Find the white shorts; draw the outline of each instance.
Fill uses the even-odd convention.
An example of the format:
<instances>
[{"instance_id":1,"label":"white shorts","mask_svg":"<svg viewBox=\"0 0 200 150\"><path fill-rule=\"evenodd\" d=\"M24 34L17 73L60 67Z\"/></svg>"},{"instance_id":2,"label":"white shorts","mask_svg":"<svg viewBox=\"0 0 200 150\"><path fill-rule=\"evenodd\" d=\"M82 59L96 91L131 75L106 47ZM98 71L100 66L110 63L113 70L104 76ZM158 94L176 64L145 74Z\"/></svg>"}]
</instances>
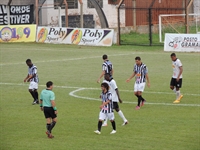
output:
<instances>
[{"instance_id":1,"label":"white shorts","mask_svg":"<svg viewBox=\"0 0 200 150\"><path fill-rule=\"evenodd\" d=\"M38 89L38 83L34 82L30 82L29 89L33 90Z\"/></svg>"},{"instance_id":2,"label":"white shorts","mask_svg":"<svg viewBox=\"0 0 200 150\"><path fill-rule=\"evenodd\" d=\"M145 88L145 82L137 84L135 82L134 88L134 92L141 91L139 92L143 92Z\"/></svg>"},{"instance_id":3,"label":"white shorts","mask_svg":"<svg viewBox=\"0 0 200 150\"><path fill-rule=\"evenodd\" d=\"M107 118L110 120L114 120L115 119L113 111L112 113L102 113L100 110L99 116L99 120L105 120Z\"/></svg>"}]
</instances>

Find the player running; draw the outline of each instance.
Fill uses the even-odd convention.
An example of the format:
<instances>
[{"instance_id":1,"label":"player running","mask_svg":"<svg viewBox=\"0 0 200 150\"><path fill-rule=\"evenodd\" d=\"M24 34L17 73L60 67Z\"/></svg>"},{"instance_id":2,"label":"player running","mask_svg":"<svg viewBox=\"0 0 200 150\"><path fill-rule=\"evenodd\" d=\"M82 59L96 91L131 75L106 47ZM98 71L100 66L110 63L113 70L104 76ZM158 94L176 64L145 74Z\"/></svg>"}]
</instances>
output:
<instances>
[{"instance_id":1,"label":"player running","mask_svg":"<svg viewBox=\"0 0 200 150\"><path fill-rule=\"evenodd\" d=\"M102 57L102 58L104 62L102 65L102 72L100 76L97 80L97 83L100 83L100 80L107 72L110 76L110 78L113 78L113 67L112 63L108 60L108 57L105 53Z\"/></svg>"},{"instance_id":2,"label":"player running","mask_svg":"<svg viewBox=\"0 0 200 150\"><path fill-rule=\"evenodd\" d=\"M53 91L52 92L53 86L53 82L50 81L46 83L46 87L48 87L42 91L40 97L40 107L42 112L43 110L44 114L44 115L46 119L47 124L46 125L47 130L46 133L48 136L48 138L54 138L54 137L51 132L55 125L57 121L57 110L55 102L55 95Z\"/></svg>"},{"instance_id":3,"label":"player running","mask_svg":"<svg viewBox=\"0 0 200 150\"><path fill-rule=\"evenodd\" d=\"M37 67L32 63L31 59L27 59L26 62L26 63L28 67L28 74L26 78L25 77L24 82L30 82L29 89L29 91L33 98L34 99L32 104L34 105L35 104L39 104L38 97L38 93L37 88L38 90L38 85L39 79L37 73Z\"/></svg>"},{"instance_id":4,"label":"player running","mask_svg":"<svg viewBox=\"0 0 200 150\"><path fill-rule=\"evenodd\" d=\"M122 101L120 97L118 88L115 80L114 79L110 79L110 76L107 72L105 75L105 80L107 81L106 84L107 82L110 88L110 91L112 95L113 109L115 109L116 113L117 111L119 115L122 119L123 121L123 125L122 123L123 126L129 123L128 122L128 121L125 117L123 113L120 109L118 103L118 102L122 103ZM102 126L107 126L107 118L106 118Z\"/></svg>"},{"instance_id":5,"label":"player running","mask_svg":"<svg viewBox=\"0 0 200 150\"><path fill-rule=\"evenodd\" d=\"M140 109L140 106L143 106L145 101L147 101L142 97L142 93L144 90L146 81L147 79L147 86L150 87L150 83L148 74L148 70L147 66L143 63L142 62L140 57L136 57L135 59L135 63L133 73L126 81L126 82L130 82L130 81L134 76L136 80L135 82L134 89L134 93L136 97L137 95L138 99L138 104L135 109L137 110ZM142 100L142 104L141 102Z\"/></svg>"},{"instance_id":6,"label":"player running","mask_svg":"<svg viewBox=\"0 0 200 150\"><path fill-rule=\"evenodd\" d=\"M101 86L102 92L101 96L102 100L102 105L101 103L100 109L101 109L99 114L98 129L99 130L93 131L97 134L101 134L102 121L107 118L109 119L112 125L113 129L111 133L109 134L115 134L116 132L116 126L114 118L113 108L112 95L110 91L109 90L109 85L106 83L102 83Z\"/></svg>"},{"instance_id":7,"label":"player running","mask_svg":"<svg viewBox=\"0 0 200 150\"><path fill-rule=\"evenodd\" d=\"M175 53L172 53L171 56L172 63L173 73L170 84L170 88L176 93L176 100L172 103L180 103L181 98L182 100L183 95L181 95L180 90L180 89L182 85L182 75L183 69L182 64L180 60L180 59L177 58Z\"/></svg>"}]
</instances>

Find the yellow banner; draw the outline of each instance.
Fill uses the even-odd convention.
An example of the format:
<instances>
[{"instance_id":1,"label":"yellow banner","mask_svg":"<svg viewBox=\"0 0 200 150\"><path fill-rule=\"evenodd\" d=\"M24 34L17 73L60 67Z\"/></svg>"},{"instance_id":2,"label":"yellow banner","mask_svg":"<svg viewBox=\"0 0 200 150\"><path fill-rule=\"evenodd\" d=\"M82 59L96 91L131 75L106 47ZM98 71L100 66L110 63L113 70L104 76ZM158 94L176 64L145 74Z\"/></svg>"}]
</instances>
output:
<instances>
[{"instance_id":1,"label":"yellow banner","mask_svg":"<svg viewBox=\"0 0 200 150\"><path fill-rule=\"evenodd\" d=\"M35 42L36 32L36 25L12 25L8 26L0 26L0 42Z\"/></svg>"}]
</instances>

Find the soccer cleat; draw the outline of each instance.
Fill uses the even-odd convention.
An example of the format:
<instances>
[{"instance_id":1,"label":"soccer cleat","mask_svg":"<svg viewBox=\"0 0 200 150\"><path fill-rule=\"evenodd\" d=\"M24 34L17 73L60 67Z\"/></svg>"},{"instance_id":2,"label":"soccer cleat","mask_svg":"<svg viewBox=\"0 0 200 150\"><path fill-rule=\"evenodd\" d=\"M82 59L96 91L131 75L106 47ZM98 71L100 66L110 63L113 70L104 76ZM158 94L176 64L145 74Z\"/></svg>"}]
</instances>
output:
<instances>
[{"instance_id":1,"label":"soccer cleat","mask_svg":"<svg viewBox=\"0 0 200 150\"><path fill-rule=\"evenodd\" d=\"M108 126L107 123L103 123L102 126L104 127Z\"/></svg>"},{"instance_id":2,"label":"soccer cleat","mask_svg":"<svg viewBox=\"0 0 200 150\"><path fill-rule=\"evenodd\" d=\"M176 100L180 101L182 99L183 95L179 95L181 96Z\"/></svg>"},{"instance_id":3,"label":"soccer cleat","mask_svg":"<svg viewBox=\"0 0 200 150\"><path fill-rule=\"evenodd\" d=\"M173 103L176 104L181 102L179 100L175 100Z\"/></svg>"},{"instance_id":4,"label":"soccer cleat","mask_svg":"<svg viewBox=\"0 0 200 150\"><path fill-rule=\"evenodd\" d=\"M55 137L50 133L48 136L48 138L52 139L53 138Z\"/></svg>"},{"instance_id":5,"label":"soccer cleat","mask_svg":"<svg viewBox=\"0 0 200 150\"><path fill-rule=\"evenodd\" d=\"M32 104L33 105L37 104L37 101L34 100Z\"/></svg>"},{"instance_id":6,"label":"soccer cleat","mask_svg":"<svg viewBox=\"0 0 200 150\"><path fill-rule=\"evenodd\" d=\"M115 134L116 132L116 130L114 130L109 134Z\"/></svg>"},{"instance_id":7,"label":"soccer cleat","mask_svg":"<svg viewBox=\"0 0 200 150\"><path fill-rule=\"evenodd\" d=\"M141 108L138 106L136 106L135 109L138 110Z\"/></svg>"},{"instance_id":8,"label":"soccer cleat","mask_svg":"<svg viewBox=\"0 0 200 150\"><path fill-rule=\"evenodd\" d=\"M128 124L128 121L127 121L123 123L122 126L123 126Z\"/></svg>"},{"instance_id":9,"label":"soccer cleat","mask_svg":"<svg viewBox=\"0 0 200 150\"><path fill-rule=\"evenodd\" d=\"M101 132L97 130L95 131L94 132L94 133L99 134L101 134Z\"/></svg>"},{"instance_id":10,"label":"soccer cleat","mask_svg":"<svg viewBox=\"0 0 200 150\"><path fill-rule=\"evenodd\" d=\"M144 106L144 104L146 101L147 100L143 100L141 104L141 106Z\"/></svg>"}]
</instances>

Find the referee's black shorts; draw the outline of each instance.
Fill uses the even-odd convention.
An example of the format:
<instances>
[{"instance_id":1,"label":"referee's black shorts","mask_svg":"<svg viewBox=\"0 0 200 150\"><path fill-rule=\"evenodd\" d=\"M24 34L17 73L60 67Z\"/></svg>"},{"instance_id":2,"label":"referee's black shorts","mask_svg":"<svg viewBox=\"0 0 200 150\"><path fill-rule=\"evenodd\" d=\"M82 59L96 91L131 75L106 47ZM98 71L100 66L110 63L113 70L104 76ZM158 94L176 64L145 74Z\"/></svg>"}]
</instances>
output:
<instances>
[{"instance_id":1,"label":"referee's black shorts","mask_svg":"<svg viewBox=\"0 0 200 150\"><path fill-rule=\"evenodd\" d=\"M53 107L44 107L44 111L43 109L45 118L52 118L53 119L57 117L57 116L54 111Z\"/></svg>"},{"instance_id":2,"label":"referee's black shorts","mask_svg":"<svg viewBox=\"0 0 200 150\"><path fill-rule=\"evenodd\" d=\"M175 86L177 88L181 88L182 86L182 78L180 79L179 80L177 83L176 78L171 78L170 86Z\"/></svg>"},{"instance_id":3,"label":"referee's black shorts","mask_svg":"<svg viewBox=\"0 0 200 150\"><path fill-rule=\"evenodd\" d=\"M113 102L113 109L119 109L119 107L118 102Z\"/></svg>"}]
</instances>

